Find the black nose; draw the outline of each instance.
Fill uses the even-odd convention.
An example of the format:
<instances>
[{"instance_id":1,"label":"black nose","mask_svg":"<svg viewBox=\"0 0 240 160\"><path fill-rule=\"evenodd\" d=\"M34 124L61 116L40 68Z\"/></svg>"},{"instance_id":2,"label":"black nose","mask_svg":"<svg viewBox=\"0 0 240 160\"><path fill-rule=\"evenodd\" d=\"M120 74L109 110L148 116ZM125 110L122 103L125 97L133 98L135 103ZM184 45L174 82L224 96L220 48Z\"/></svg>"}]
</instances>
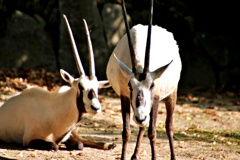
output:
<instances>
[{"instance_id":1,"label":"black nose","mask_svg":"<svg viewBox=\"0 0 240 160\"><path fill-rule=\"evenodd\" d=\"M147 116L143 117L145 118L141 120L136 116L135 117L137 122L140 123L141 123L146 120Z\"/></svg>"},{"instance_id":2,"label":"black nose","mask_svg":"<svg viewBox=\"0 0 240 160\"><path fill-rule=\"evenodd\" d=\"M97 108L92 105L91 104L91 109L95 110L96 111L100 108Z\"/></svg>"}]
</instances>

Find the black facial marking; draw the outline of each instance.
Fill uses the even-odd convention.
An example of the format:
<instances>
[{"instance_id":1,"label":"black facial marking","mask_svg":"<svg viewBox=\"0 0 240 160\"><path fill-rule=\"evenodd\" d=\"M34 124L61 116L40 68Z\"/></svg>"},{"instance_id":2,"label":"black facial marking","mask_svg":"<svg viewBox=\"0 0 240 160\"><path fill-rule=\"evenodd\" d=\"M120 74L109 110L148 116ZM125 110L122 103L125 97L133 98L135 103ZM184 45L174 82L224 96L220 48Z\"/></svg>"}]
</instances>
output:
<instances>
[{"instance_id":1,"label":"black facial marking","mask_svg":"<svg viewBox=\"0 0 240 160\"><path fill-rule=\"evenodd\" d=\"M78 93L76 100L77 98L76 102L77 100L77 105L79 112L79 121L81 117L82 112L83 113L86 113L85 107L83 106L85 106L83 100L83 91L84 89L80 83L78 85L79 91L79 95Z\"/></svg>"},{"instance_id":2,"label":"black facial marking","mask_svg":"<svg viewBox=\"0 0 240 160\"><path fill-rule=\"evenodd\" d=\"M91 88L88 94L88 97L91 101L93 98L97 98L95 91L92 89Z\"/></svg>"},{"instance_id":3,"label":"black facial marking","mask_svg":"<svg viewBox=\"0 0 240 160\"><path fill-rule=\"evenodd\" d=\"M142 73L140 74L139 75L138 80L141 81L145 80L147 75L146 73Z\"/></svg>"},{"instance_id":4,"label":"black facial marking","mask_svg":"<svg viewBox=\"0 0 240 160\"><path fill-rule=\"evenodd\" d=\"M141 89L138 93L136 100L136 107L143 106L145 106L146 101L145 103L144 98L144 94L142 90Z\"/></svg>"},{"instance_id":5,"label":"black facial marking","mask_svg":"<svg viewBox=\"0 0 240 160\"><path fill-rule=\"evenodd\" d=\"M129 81L128 86L130 90L131 91L132 91L132 87L130 82Z\"/></svg>"}]
</instances>

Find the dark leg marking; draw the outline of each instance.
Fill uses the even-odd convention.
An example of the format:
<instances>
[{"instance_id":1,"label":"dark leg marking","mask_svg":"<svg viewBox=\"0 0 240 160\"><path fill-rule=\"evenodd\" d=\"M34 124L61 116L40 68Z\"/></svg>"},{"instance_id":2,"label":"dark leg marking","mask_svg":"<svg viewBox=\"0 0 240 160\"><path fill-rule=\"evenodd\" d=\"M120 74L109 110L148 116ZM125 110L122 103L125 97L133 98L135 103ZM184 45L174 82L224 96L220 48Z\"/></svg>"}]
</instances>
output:
<instances>
[{"instance_id":1,"label":"dark leg marking","mask_svg":"<svg viewBox=\"0 0 240 160\"><path fill-rule=\"evenodd\" d=\"M168 137L169 141L171 156L171 160L175 160L176 159L175 156L174 147L173 132L174 128L173 127L173 117L174 109L176 104L177 96L177 90L174 91L174 92L165 99L166 110L167 114L166 123L165 121L166 125L166 133Z\"/></svg>"},{"instance_id":2,"label":"dark leg marking","mask_svg":"<svg viewBox=\"0 0 240 160\"><path fill-rule=\"evenodd\" d=\"M58 150L59 148L57 144L53 142L49 142L41 139L35 139L31 141L30 142L28 146L29 148L41 150L53 150L51 149L55 150Z\"/></svg>"},{"instance_id":3,"label":"dark leg marking","mask_svg":"<svg viewBox=\"0 0 240 160\"><path fill-rule=\"evenodd\" d=\"M122 150L121 159L124 160L126 159L127 144L129 140L131 135L130 126L130 99L128 97L122 96L121 97L121 103L122 117L123 123L122 140L123 144L122 145Z\"/></svg>"},{"instance_id":4,"label":"dark leg marking","mask_svg":"<svg viewBox=\"0 0 240 160\"><path fill-rule=\"evenodd\" d=\"M82 142L74 140L74 139L69 138L66 142L63 143L65 144L67 149L70 150L83 150L84 146Z\"/></svg>"},{"instance_id":5,"label":"dark leg marking","mask_svg":"<svg viewBox=\"0 0 240 160\"><path fill-rule=\"evenodd\" d=\"M141 143L145 130L146 127L140 127L139 129L138 138L137 136L137 141L134 153L131 158L133 160L137 160L138 158L139 153L141 145Z\"/></svg>"},{"instance_id":6,"label":"dark leg marking","mask_svg":"<svg viewBox=\"0 0 240 160\"><path fill-rule=\"evenodd\" d=\"M158 112L159 100L159 96L154 96L153 99L152 109L150 115L150 120L148 132L148 137L150 141L152 156L152 160L155 160L157 155L156 152L156 135L157 137L156 128L157 118Z\"/></svg>"}]
</instances>

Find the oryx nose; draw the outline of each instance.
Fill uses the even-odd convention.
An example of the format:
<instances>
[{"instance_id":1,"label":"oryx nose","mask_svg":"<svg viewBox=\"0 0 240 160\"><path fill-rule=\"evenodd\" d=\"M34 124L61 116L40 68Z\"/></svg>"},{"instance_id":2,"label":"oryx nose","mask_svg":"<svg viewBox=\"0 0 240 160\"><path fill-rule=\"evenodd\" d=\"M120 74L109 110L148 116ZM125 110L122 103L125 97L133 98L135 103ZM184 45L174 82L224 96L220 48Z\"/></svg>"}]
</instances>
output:
<instances>
[{"instance_id":1,"label":"oryx nose","mask_svg":"<svg viewBox=\"0 0 240 160\"><path fill-rule=\"evenodd\" d=\"M92 109L96 111L100 109L100 107L96 107L93 105L91 105L91 109Z\"/></svg>"},{"instance_id":2,"label":"oryx nose","mask_svg":"<svg viewBox=\"0 0 240 160\"><path fill-rule=\"evenodd\" d=\"M140 123L144 122L146 120L147 116L146 115L143 119L139 119L136 115L135 117L137 122Z\"/></svg>"}]
</instances>

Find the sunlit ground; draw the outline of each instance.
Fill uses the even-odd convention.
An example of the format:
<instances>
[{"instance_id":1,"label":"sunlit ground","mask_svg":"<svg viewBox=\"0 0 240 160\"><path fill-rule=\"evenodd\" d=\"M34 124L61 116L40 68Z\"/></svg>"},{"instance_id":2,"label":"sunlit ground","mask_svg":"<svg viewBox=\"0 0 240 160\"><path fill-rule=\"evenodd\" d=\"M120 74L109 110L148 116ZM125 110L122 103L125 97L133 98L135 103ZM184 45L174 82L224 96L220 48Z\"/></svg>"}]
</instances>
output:
<instances>
[{"instance_id":1,"label":"sunlit ground","mask_svg":"<svg viewBox=\"0 0 240 160\"><path fill-rule=\"evenodd\" d=\"M187 160L196 159L210 159L235 160L239 159L240 155L240 88L232 86L227 88L223 87L218 88L182 87L179 88L178 99L174 114L174 120L175 132L174 136L175 142L175 150L177 159ZM57 152L51 151L24 150L19 146L0 143L0 157L16 159L93 159L93 153L98 153L97 159L120 159L121 151L121 138L122 124L120 102L119 98L112 89L106 89L99 92L99 98L102 104L102 112L94 116L86 114L78 125L77 130L81 135L89 139L100 141L114 142L118 145L115 149L108 151L98 150L90 148L86 148L82 151L69 151L61 150ZM19 70L0 70L0 105L13 94L17 93L30 86L37 85L53 91L63 83L58 72L51 72L44 70L37 71L29 69ZM164 103L160 101L157 129L157 147L158 159L169 159L169 146L165 130L165 121L166 113ZM131 121L132 134L127 153L128 160L134 150L138 128L135 123ZM150 159L151 155L150 147L146 132L144 137L140 154L141 159Z\"/></svg>"}]
</instances>

